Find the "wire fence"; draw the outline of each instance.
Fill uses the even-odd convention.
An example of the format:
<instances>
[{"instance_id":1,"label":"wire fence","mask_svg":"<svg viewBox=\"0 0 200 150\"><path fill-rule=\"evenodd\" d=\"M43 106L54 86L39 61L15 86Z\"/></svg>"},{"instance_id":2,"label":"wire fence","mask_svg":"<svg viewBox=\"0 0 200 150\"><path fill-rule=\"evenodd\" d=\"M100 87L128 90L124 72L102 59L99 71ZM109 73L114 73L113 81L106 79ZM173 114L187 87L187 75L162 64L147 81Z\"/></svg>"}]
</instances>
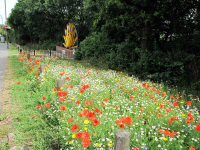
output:
<instances>
[{"instance_id":1,"label":"wire fence","mask_svg":"<svg viewBox=\"0 0 200 150\"><path fill-rule=\"evenodd\" d=\"M29 56L38 56L51 57L55 57L65 59L74 59L74 50L70 50L68 49L60 51L52 50L45 50L37 49L39 50L33 49L24 48L19 45L17 45L18 51L19 53L23 52L27 52L26 53L31 55Z\"/></svg>"}]
</instances>

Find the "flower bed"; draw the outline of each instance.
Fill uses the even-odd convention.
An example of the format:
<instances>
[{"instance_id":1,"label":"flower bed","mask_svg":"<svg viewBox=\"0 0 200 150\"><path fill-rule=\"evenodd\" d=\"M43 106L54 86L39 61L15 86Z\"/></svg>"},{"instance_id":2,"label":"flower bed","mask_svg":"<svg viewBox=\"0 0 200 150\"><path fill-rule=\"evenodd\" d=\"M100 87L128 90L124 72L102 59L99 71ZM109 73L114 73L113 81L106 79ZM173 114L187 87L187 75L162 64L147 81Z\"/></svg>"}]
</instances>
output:
<instances>
[{"instance_id":1,"label":"flower bed","mask_svg":"<svg viewBox=\"0 0 200 150\"><path fill-rule=\"evenodd\" d=\"M28 74L27 78L29 86L29 90L34 91L39 97L33 100L36 104L35 109L41 113L41 117L52 130L57 138L57 143L60 148L69 149L81 149L85 148L92 149L114 149L115 143L115 135L118 130L128 130L131 134L131 149L200 149L199 140L200 128L199 115L198 111L193 105L193 99L186 101L186 97L178 93L173 95L170 89L166 89L165 85L140 81L139 79L125 75L111 70L107 71L88 68L74 62L64 61L49 58L37 57L27 60L25 54L21 54L19 60L27 70ZM64 86L60 89L56 89L57 80L64 79ZM47 65L41 75L39 70L42 63Z\"/></svg>"}]
</instances>

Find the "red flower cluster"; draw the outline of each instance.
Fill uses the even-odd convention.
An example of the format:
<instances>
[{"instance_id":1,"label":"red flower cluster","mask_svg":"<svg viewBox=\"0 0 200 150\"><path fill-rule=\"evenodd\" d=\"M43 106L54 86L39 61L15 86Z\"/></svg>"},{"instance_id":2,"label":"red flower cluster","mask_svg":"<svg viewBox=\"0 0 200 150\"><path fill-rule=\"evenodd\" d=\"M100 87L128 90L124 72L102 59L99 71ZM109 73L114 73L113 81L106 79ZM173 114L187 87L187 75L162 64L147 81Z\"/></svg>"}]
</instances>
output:
<instances>
[{"instance_id":1,"label":"red flower cluster","mask_svg":"<svg viewBox=\"0 0 200 150\"><path fill-rule=\"evenodd\" d=\"M174 121L178 121L178 117L172 117L168 122L169 125L172 125Z\"/></svg>"},{"instance_id":2,"label":"red flower cluster","mask_svg":"<svg viewBox=\"0 0 200 150\"><path fill-rule=\"evenodd\" d=\"M37 65L39 65L41 62L42 61L38 60L34 63Z\"/></svg>"},{"instance_id":3,"label":"red flower cluster","mask_svg":"<svg viewBox=\"0 0 200 150\"><path fill-rule=\"evenodd\" d=\"M84 132L82 133L78 133L76 134L76 138L82 140L82 144L84 148L87 148L92 144L90 138L90 134L88 132Z\"/></svg>"},{"instance_id":4,"label":"red flower cluster","mask_svg":"<svg viewBox=\"0 0 200 150\"><path fill-rule=\"evenodd\" d=\"M92 101L86 101L85 104L86 106L90 106L94 104L93 103Z\"/></svg>"},{"instance_id":5,"label":"red flower cluster","mask_svg":"<svg viewBox=\"0 0 200 150\"><path fill-rule=\"evenodd\" d=\"M177 134L177 132L171 132L168 130L160 130L160 134L164 134L166 136L170 136L168 137L174 138Z\"/></svg>"},{"instance_id":6,"label":"red flower cluster","mask_svg":"<svg viewBox=\"0 0 200 150\"><path fill-rule=\"evenodd\" d=\"M188 115L187 124L190 124L194 122L194 118L192 114L193 113L189 113Z\"/></svg>"},{"instance_id":7,"label":"red flower cluster","mask_svg":"<svg viewBox=\"0 0 200 150\"><path fill-rule=\"evenodd\" d=\"M80 89L80 93L83 94L86 90L90 88L90 85L86 84L88 85L85 85Z\"/></svg>"},{"instance_id":8,"label":"red flower cluster","mask_svg":"<svg viewBox=\"0 0 200 150\"><path fill-rule=\"evenodd\" d=\"M200 125L199 125L194 129L198 132L200 132Z\"/></svg>"},{"instance_id":9,"label":"red flower cluster","mask_svg":"<svg viewBox=\"0 0 200 150\"><path fill-rule=\"evenodd\" d=\"M79 126L75 124L75 125L72 126L72 132L75 132L80 130Z\"/></svg>"},{"instance_id":10,"label":"red flower cluster","mask_svg":"<svg viewBox=\"0 0 200 150\"><path fill-rule=\"evenodd\" d=\"M100 125L100 121L97 119L96 118L97 115L93 112L89 112L87 109L83 111L79 116L81 117L85 117L92 121L93 121L93 125L96 126ZM99 113L99 112L98 111L98 113Z\"/></svg>"},{"instance_id":11,"label":"red flower cluster","mask_svg":"<svg viewBox=\"0 0 200 150\"><path fill-rule=\"evenodd\" d=\"M67 96L67 92L63 91L58 91L58 96L61 97L66 97Z\"/></svg>"},{"instance_id":12,"label":"red flower cluster","mask_svg":"<svg viewBox=\"0 0 200 150\"><path fill-rule=\"evenodd\" d=\"M80 115L80 117L85 117L89 119L89 120L93 120L96 119L96 114L92 112L89 112L87 109L83 111Z\"/></svg>"},{"instance_id":13,"label":"red flower cluster","mask_svg":"<svg viewBox=\"0 0 200 150\"><path fill-rule=\"evenodd\" d=\"M126 117L128 118L123 118L120 120L116 120L116 124L120 126L120 128L125 128L125 124L128 125L132 125L132 118L130 117Z\"/></svg>"}]
</instances>

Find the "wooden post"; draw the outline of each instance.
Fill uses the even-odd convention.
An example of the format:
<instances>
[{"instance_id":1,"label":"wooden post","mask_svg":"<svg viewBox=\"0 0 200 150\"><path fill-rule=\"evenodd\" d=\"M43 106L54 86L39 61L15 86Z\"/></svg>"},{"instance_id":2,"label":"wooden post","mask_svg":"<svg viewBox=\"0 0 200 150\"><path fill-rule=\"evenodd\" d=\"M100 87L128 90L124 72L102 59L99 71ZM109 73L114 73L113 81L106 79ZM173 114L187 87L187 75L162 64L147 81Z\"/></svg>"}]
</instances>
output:
<instances>
[{"instance_id":1,"label":"wooden post","mask_svg":"<svg viewBox=\"0 0 200 150\"><path fill-rule=\"evenodd\" d=\"M34 50L34 57L35 55L35 48Z\"/></svg>"},{"instance_id":2,"label":"wooden post","mask_svg":"<svg viewBox=\"0 0 200 150\"><path fill-rule=\"evenodd\" d=\"M51 49L50 51L50 58L51 56Z\"/></svg>"},{"instance_id":3,"label":"wooden post","mask_svg":"<svg viewBox=\"0 0 200 150\"><path fill-rule=\"evenodd\" d=\"M130 132L129 132L125 130L121 130L117 132L116 135L116 145L115 150L130 150L130 134L131 136Z\"/></svg>"},{"instance_id":4,"label":"wooden post","mask_svg":"<svg viewBox=\"0 0 200 150\"><path fill-rule=\"evenodd\" d=\"M57 82L57 90L59 90L63 87L65 83L65 79L59 79Z\"/></svg>"},{"instance_id":5,"label":"wooden post","mask_svg":"<svg viewBox=\"0 0 200 150\"><path fill-rule=\"evenodd\" d=\"M22 54L22 50L21 47L19 52L21 53L19 54Z\"/></svg>"},{"instance_id":6,"label":"wooden post","mask_svg":"<svg viewBox=\"0 0 200 150\"><path fill-rule=\"evenodd\" d=\"M44 72L45 70L46 64L42 64L40 68L40 74Z\"/></svg>"},{"instance_id":7,"label":"wooden post","mask_svg":"<svg viewBox=\"0 0 200 150\"><path fill-rule=\"evenodd\" d=\"M29 61L30 57L30 53L27 54L27 58Z\"/></svg>"}]
</instances>

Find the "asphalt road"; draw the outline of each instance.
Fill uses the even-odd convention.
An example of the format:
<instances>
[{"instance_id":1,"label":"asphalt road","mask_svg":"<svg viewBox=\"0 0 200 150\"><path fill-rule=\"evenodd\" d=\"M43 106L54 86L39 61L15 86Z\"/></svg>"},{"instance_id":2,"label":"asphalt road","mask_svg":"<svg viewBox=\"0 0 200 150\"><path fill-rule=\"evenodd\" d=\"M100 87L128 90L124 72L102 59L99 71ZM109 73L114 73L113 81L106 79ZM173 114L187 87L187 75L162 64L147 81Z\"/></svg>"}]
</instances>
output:
<instances>
[{"instance_id":1,"label":"asphalt road","mask_svg":"<svg viewBox=\"0 0 200 150\"><path fill-rule=\"evenodd\" d=\"M8 56L8 52L6 43L0 43L0 95L2 92L3 88L4 80L6 69ZM1 98L0 100L0 114L1 112Z\"/></svg>"}]
</instances>

